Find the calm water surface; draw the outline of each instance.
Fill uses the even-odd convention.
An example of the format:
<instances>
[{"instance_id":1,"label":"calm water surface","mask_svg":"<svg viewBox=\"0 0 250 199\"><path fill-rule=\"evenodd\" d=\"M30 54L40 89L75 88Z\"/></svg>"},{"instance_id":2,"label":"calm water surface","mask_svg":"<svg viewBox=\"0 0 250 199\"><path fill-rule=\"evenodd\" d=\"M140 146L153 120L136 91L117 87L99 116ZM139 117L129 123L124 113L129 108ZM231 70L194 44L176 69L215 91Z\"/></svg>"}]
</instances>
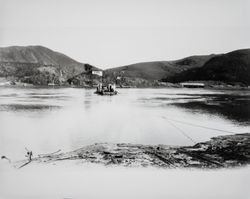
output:
<instances>
[{"instance_id":1,"label":"calm water surface","mask_svg":"<svg viewBox=\"0 0 250 199\"><path fill-rule=\"evenodd\" d=\"M48 88L10 88L0 87L0 155L5 155L15 159L23 159L25 152L25 147L33 150L35 154L48 153L60 149L64 151L73 150L85 145L101 142L152 144L183 145L191 145L195 142L205 141L214 136L234 133L240 133L249 132L250 128L250 95L249 91L232 91L196 89L120 89L118 96L98 96L94 94L94 90L89 89L63 88L58 89ZM230 132L215 131L197 126L201 126L229 131ZM198 125L193 127L191 124Z\"/></svg>"}]
</instances>

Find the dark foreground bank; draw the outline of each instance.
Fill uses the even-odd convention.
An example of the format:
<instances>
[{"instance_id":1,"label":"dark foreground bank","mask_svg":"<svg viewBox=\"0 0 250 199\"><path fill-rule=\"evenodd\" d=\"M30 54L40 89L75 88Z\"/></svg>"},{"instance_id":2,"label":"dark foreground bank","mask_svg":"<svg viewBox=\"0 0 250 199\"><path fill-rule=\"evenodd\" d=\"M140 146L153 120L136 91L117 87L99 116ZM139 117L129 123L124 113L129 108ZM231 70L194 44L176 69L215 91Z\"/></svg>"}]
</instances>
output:
<instances>
[{"instance_id":1,"label":"dark foreground bank","mask_svg":"<svg viewBox=\"0 0 250 199\"><path fill-rule=\"evenodd\" d=\"M206 142L195 144L194 146L184 147L175 147L163 145L152 146L148 145L128 144L116 144L100 143L88 146L66 153L60 153L60 151L50 154L38 155L38 157L33 158L31 162L25 161L14 162L15 167L20 168L28 166L34 163L54 163L61 161L78 160L83 163L94 163L106 165L118 165L131 167L136 166L141 166L145 167L150 166L165 168L217 168L243 166L250 163L250 133L245 133L243 134L239 134L215 137Z\"/></svg>"}]
</instances>

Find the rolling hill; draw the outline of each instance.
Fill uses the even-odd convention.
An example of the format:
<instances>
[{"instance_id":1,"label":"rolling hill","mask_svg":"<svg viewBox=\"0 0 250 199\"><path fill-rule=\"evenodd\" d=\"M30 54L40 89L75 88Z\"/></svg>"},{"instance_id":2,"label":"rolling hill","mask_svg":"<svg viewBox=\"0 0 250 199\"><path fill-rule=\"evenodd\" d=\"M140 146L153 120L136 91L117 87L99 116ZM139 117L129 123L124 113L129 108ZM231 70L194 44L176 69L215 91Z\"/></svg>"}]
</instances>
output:
<instances>
[{"instance_id":1,"label":"rolling hill","mask_svg":"<svg viewBox=\"0 0 250 199\"><path fill-rule=\"evenodd\" d=\"M105 74L110 75L120 75L125 77L136 78L140 78L150 80L159 80L167 76L171 76L176 74L187 70L193 68L201 67L207 61L215 55L205 55L203 56L193 56L185 58L180 60L174 61L164 61L146 62L133 64L129 65L105 70Z\"/></svg>"},{"instance_id":2,"label":"rolling hill","mask_svg":"<svg viewBox=\"0 0 250 199\"><path fill-rule=\"evenodd\" d=\"M13 79L24 82L41 85L46 85L52 82L60 85L63 84L70 78L86 71L86 67L91 65L81 63L76 61L69 57L61 53L53 51L45 47L41 46L26 46L28 47L20 46L13 46L9 47L4 47L0 48L0 77L10 77Z\"/></svg>"},{"instance_id":3,"label":"rolling hill","mask_svg":"<svg viewBox=\"0 0 250 199\"><path fill-rule=\"evenodd\" d=\"M250 85L250 49L244 49L240 50L233 51L228 53L215 56L208 60L202 67L190 69L175 75L167 76L167 74L163 81L176 83L180 82L189 81L219 81L227 83L234 83L238 82L246 85Z\"/></svg>"},{"instance_id":4,"label":"rolling hill","mask_svg":"<svg viewBox=\"0 0 250 199\"><path fill-rule=\"evenodd\" d=\"M217 54L192 56L174 61L159 61L138 63L104 70L104 77L100 78L90 74L91 69L100 70L92 65L81 63L61 53L54 51L42 46L13 46L11 47L4 47L0 48L0 76L15 82L19 81L36 85L47 85L53 83L59 85L64 85L73 84L77 86L90 86L96 84L101 81L105 83L114 82L121 86L144 87L158 86L164 83L177 83L187 81L219 81L227 83L240 83L246 85L250 85L250 49L246 49L238 50L224 54Z\"/></svg>"}]
</instances>

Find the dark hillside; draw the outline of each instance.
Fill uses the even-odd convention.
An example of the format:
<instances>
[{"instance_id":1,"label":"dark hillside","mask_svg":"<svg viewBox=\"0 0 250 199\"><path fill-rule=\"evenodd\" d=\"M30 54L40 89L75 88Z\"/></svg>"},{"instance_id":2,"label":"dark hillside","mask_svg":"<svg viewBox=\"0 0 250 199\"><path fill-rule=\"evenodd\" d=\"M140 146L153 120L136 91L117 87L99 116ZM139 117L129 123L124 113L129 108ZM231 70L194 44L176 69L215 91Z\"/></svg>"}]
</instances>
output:
<instances>
[{"instance_id":1,"label":"dark hillside","mask_svg":"<svg viewBox=\"0 0 250 199\"><path fill-rule=\"evenodd\" d=\"M212 58L205 63L203 67L190 69L179 74L174 75L164 78L164 81L172 82L174 83L188 81L208 81L206 80L219 81L230 83L239 82L250 86L250 49L242 49L244 50L239 50L231 52L226 54L218 55Z\"/></svg>"}]
</instances>

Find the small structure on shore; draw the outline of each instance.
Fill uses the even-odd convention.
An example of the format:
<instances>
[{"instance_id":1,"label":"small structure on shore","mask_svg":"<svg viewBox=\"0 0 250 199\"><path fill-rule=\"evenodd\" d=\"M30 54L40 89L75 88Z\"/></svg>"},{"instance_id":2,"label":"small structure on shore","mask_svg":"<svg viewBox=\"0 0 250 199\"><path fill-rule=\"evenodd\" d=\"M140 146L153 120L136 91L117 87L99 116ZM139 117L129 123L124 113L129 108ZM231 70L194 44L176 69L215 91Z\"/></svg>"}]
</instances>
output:
<instances>
[{"instance_id":1,"label":"small structure on shore","mask_svg":"<svg viewBox=\"0 0 250 199\"><path fill-rule=\"evenodd\" d=\"M192 82L184 82L179 84L183 87L190 88L204 88L205 86L205 84L204 83Z\"/></svg>"},{"instance_id":2,"label":"small structure on shore","mask_svg":"<svg viewBox=\"0 0 250 199\"><path fill-rule=\"evenodd\" d=\"M96 75L102 77L103 75L103 71L99 70L92 70L91 74L94 75Z\"/></svg>"},{"instance_id":3,"label":"small structure on shore","mask_svg":"<svg viewBox=\"0 0 250 199\"><path fill-rule=\"evenodd\" d=\"M116 91L116 85L114 84L109 84L106 86L105 86L101 83L99 84L98 84L95 94L102 95L115 95L119 92Z\"/></svg>"}]
</instances>

